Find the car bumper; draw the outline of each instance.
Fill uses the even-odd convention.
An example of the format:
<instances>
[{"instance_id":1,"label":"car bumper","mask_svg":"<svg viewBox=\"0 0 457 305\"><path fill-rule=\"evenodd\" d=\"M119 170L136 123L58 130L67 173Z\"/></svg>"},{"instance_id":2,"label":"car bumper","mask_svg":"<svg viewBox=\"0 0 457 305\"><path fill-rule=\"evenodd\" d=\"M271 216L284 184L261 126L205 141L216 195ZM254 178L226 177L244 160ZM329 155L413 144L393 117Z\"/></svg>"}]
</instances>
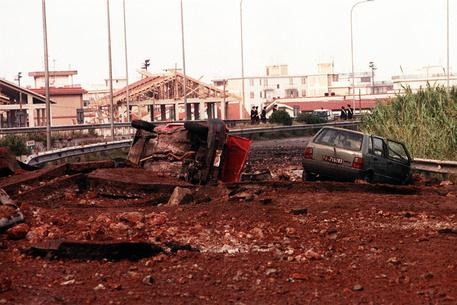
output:
<instances>
[{"instance_id":1,"label":"car bumper","mask_svg":"<svg viewBox=\"0 0 457 305\"><path fill-rule=\"evenodd\" d=\"M363 176L364 171L361 169L357 169L343 165L332 164L327 162L317 162L314 160L305 160L301 163L303 164L303 169L307 172L312 173L319 176L319 177L323 177L330 178L334 180L349 181L353 181Z\"/></svg>"}]
</instances>

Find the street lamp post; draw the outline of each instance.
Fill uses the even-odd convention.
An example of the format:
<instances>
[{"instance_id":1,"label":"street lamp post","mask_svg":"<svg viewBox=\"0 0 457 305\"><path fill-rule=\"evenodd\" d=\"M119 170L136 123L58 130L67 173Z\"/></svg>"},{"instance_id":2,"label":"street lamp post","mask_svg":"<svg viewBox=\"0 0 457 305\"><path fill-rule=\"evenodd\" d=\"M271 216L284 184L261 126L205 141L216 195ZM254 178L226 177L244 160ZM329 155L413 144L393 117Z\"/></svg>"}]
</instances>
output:
<instances>
[{"instance_id":1,"label":"street lamp post","mask_svg":"<svg viewBox=\"0 0 457 305\"><path fill-rule=\"evenodd\" d=\"M372 94L375 94L375 87L374 74L374 70L376 70L377 69L373 61L371 61L369 62L369 66L370 68L372 73L371 77L372 85Z\"/></svg>"},{"instance_id":2,"label":"street lamp post","mask_svg":"<svg viewBox=\"0 0 457 305\"><path fill-rule=\"evenodd\" d=\"M123 12L124 32L124 43L125 63L125 67L126 87L126 97L127 117L127 122L131 122L130 115L130 111L129 90L129 83L128 66L127 39L126 18L125 0L123 0Z\"/></svg>"},{"instance_id":3,"label":"street lamp post","mask_svg":"<svg viewBox=\"0 0 457 305\"><path fill-rule=\"evenodd\" d=\"M241 55L241 71L242 91L242 99L240 103L240 119L243 119L243 111L245 100L245 89L244 68L244 57L243 36L243 19L242 8L243 0L240 0L240 35Z\"/></svg>"},{"instance_id":4,"label":"street lamp post","mask_svg":"<svg viewBox=\"0 0 457 305\"><path fill-rule=\"evenodd\" d=\"M185 47L184 32L184 28L183 7L183 1L181 0L180 3L181 17L181 21L182 51L183 72L183 96L184 104L185 120L190 120L191 118L189 117L190 113L188 112L187 101L186 75L185 53Z\"/></svg>"},{"instance_id":5,"label":"street lamp post","mask_svg":"<svg viewBox=\"0 0 457 305\"><path fill-rule=\"evenodd\" d=\"M115 137L114 132L114 116L113 93L113 89L112 68L112 62L111 41L110 19L110 9L109 0L106 0L107 10L107 17L108 39L108 48L109 70L109 89L110 95L109 93L110 107L110 118L111 136L113 142Z\"/></svg>"},{"instance_id":6,"label":"street lamp post","mask_svg":"<svg viewBox=\"0 0 457 305\"><path fill-rule=\"evenodd\" d=\"M450 88L450 83L449 58L449 0L447 0L447 31L446 35L447 49L447 90L451 89Z\"/></svg>"},{"instance_id":7,"label":"street lamp post","mask_svg":"<svg viewBox=\"0 0 457 305\"><path fill-rule=\"evenodd\" d=\"M45 74L45 87L46 109L46 136L47 150L51 150L51 121L50 104L49 81L49 75L48 52L47 28L46 7L46 1L42 0L42 14L43 36L44 62Z\"/></svg>"},{"instance_id":8,"label":"street lamp post","mask_svg":"<svg viewBox=\"0 0 457 305\"><path fill-rule=\"evenodd\" d=\"M364 0L362 1L356 2L352 7L350 11L350 28L351 48L351 63L352 67L351 74L352 84L351 82L352 96L352 105L355 110L355 83L354 66L353 37L353 11L356 6L365 2L373 1L375 0Z\"/></svg>"}]
</instances>

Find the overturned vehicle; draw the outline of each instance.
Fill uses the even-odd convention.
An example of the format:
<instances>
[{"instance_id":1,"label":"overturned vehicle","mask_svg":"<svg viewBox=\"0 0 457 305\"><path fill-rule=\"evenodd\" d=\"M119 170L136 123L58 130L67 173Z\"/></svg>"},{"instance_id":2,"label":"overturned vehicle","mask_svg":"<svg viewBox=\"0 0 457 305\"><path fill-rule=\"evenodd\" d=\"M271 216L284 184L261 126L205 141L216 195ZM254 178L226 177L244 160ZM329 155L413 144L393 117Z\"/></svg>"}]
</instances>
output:
<instances>
[{"instance_id":1,"label":"overturned vehicle","mask_svg":"<svg viewBox=\"0 0 457 305\"><path fill-rule=\"evenodd\" d=\"M245 138L229 135L225 123L219 119L211 119L205 122L187 121L183 123L172 123L164 125L157 125L153 123L141 120L135 120L130 123L136 130L128 155L128 161L132 164L150 170L158 175L173 176L194 184L202 184L215 183L219 180L226 182L234 182L239 181L250 148L251 140Z\"/></svg>"}]
</instances>

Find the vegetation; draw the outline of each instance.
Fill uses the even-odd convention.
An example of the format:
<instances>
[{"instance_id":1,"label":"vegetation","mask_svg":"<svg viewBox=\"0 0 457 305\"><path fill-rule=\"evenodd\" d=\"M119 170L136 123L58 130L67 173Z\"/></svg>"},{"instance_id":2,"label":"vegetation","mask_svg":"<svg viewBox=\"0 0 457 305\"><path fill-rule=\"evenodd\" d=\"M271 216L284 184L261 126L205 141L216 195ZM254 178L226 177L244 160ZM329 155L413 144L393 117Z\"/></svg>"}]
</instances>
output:
<instances>
[{"instance_id":1,"label":"vegetation","mask_svg":"<svg viewBox=\"0 0 457 305\"><path fill-rule=\"evenodd\" d=\"M30 154L30 150L29 149L26 145L26 139L18 136L9 134L0 139L0 146L6 147L10 148L8 149L17 156Z\"/></svg>"},{"instance_id":2,"label":"vegetation","mask_svg":"<svg viewBox=\"0 0 457 305\"><path fill-rule=\"evenodd\" d=\"M397 96L386 104L378 104L374 109L371 115L363 116L361 129L368 132L393 139L404 141L414 158L422 158L448 160L457 160L457 90L454 86L449 92L444 87L440 86L432 87L428 84L426 88L421 89L415 93L408 87L405 88L406 94Z\"/></svg>"},{"instance_id":3,"label":"vegetation","mask_svg":"<svg viewBox=\"0 0 457 305\"><path fill-rule=\"evenodd\" d=\"M326 120L323 118L315 115L311 113L302 112L294 119L298 122L310 124L315 124L326 123Z\"/></svg>"},{"instance_id":4,"label":"vegetation","mask_svg":"<svg viewBox=\"0 0 457 305\"><path fill-rule=\"evenodd\" d=\"M272 123L280 124L285 125L292 125L292 121L293 121L290 115L284 110L276 110L278 111L274 111L269 118L269 122Z\"/></svg>"}]
</instances>

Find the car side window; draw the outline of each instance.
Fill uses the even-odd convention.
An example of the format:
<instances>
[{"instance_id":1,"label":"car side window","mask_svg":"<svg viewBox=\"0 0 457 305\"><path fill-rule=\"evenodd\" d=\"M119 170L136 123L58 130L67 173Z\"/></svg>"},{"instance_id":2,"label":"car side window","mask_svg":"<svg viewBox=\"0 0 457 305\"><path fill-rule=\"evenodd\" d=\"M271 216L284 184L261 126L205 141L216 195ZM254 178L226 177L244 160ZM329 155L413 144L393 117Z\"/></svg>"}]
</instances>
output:
<instances>
[{"instance_id":1,"label":"car side window","mask_svg":"<svg viewBox=\"0 0 457 305\"><path fill-rule=\"evenodd\" d=\"M332 145L333 145L334 142L337 135L335 130L329 129L323 129L319 135L316 138L314 142L321 144Z\"/></svg>"},{"instance_id":2,"label":"car side window","mask_svg":"<svg viewBox=\"0 0 457 305\"><path fill-rule=\"evenodd\" d=\"M401 143L390 140L387 141L388 153L388 157L392 159L394 159L398 161L407 163L410 159L409 155L404 145Z\"/></svg>"},{"instance_id":3,"label":"car side window","mask_svg":"<svg viewBox=\"0 0 457 305\"><path fill-rule=\"evenodd\" d=\"M372 143L371 152L375 155L381 157L385 157L384 140L380 138L376 137L372 137Z\"/></svg>"}]
</instances>

